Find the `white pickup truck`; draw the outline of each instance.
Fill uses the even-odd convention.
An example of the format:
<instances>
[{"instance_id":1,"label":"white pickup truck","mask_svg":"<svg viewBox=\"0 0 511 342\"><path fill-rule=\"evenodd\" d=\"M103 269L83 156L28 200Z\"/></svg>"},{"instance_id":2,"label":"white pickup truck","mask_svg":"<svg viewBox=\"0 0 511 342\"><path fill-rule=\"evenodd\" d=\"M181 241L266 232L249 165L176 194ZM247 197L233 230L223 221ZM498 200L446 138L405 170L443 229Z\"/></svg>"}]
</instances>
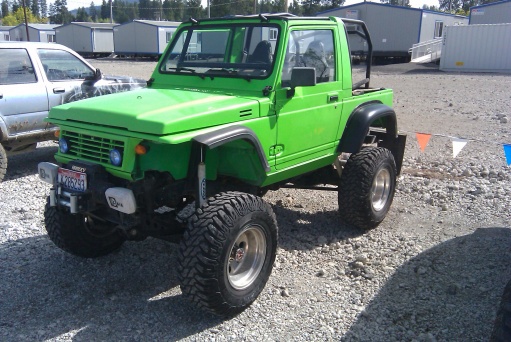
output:
<instances>
[{"instance_id":1,"label":"white pickup truck","mask_svg":"<svg viewBox=\"0 0 511 342\"><path fill-rule=\"evenodd\" d=\"M74 51L62 45L51 43L17 42L0 42L0 183L3 179L7 169L7 156L14 154L29 151L35 148L38 142L55 139L54 134L55 127L43 121L47 116L50 109L57 105L78 100L85 98L145 87L146 81L129 77L103 76L99 69L95 68Z\"/></svg>"}]
</instances>

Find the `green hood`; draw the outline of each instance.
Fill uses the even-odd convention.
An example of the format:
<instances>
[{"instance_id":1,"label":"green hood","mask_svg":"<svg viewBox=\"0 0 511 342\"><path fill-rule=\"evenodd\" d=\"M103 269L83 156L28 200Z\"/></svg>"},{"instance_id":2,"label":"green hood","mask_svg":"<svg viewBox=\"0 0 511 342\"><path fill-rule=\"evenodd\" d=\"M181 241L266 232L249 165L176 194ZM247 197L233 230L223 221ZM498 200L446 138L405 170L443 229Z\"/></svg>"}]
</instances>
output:
<instances>
[{"instance_id":1,"label":"green hood","mask_svg":"<svg viewBox=\"0 0 511 342\"><path fill-rule=\"evenodd\" d=\"M158 135L164 135L236 122L240 122L240 118L247 119L259 116L259 104L256 100L226 95L212 94L188 90L160 89L143 89L134 91L115 94L93 98L51 108L48 121L52 122L52 119L67 120L124 128L130 131Z\"/></svg>"}]
</instances>

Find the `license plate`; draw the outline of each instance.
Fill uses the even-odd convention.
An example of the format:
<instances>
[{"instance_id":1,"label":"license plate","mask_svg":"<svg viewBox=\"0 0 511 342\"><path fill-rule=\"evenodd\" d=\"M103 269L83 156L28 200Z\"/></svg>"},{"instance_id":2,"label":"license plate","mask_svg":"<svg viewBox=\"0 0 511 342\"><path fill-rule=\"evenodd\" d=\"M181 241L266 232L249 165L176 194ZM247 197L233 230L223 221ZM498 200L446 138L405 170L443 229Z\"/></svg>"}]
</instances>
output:
<instances>
[{"instance_id":1,"label":"license plate","mask_svg":"<svg viewBox=\"0 0 511 342\"><path fill-rule=\"evenodd\" d=\"M61 168L58 168L58 183L62 185L65 188L72 190L83 192L87 190L87 178L85 173L70 170Z\"/></svg>"}]
</instances>

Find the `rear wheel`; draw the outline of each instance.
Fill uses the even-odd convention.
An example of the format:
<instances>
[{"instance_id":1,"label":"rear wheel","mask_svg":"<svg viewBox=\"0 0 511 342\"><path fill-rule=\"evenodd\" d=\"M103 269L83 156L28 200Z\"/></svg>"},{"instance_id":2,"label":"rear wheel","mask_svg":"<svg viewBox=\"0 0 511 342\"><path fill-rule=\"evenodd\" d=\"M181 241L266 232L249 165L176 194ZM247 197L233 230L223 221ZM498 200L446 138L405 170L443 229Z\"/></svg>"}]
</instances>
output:
<instances>
[{"instance_id":1,"label":"rear wheel","mask_svg":"<svg viewBox=\"0 0 511 342\"><path fill-rule=\"evenodd\" d=\"M351 155L345 166L341 177L338 194L339 210L342 217L346 222L362 229L370 229L375 227L382 222L389 210L394 196L397 172L395 162L392 154L388 149L379 147L368 147L363 149L359 152Z\"/></svg>"},{"instance_id":2,"label":"rear wheel","mask_svg":"<svg viewBox=\"0 0 511 342\"><path fill-rule=\"evenodd\" d=\"M81 257L92 258L106 255L118 249L124 243L125 239L118 231L113 223L100 222L82 214L72 214L67 211L51 207L47 201L44 214L46 229L50 238L58 247L67 252Z\"/></svg>"},{"instance_id":3,"label":"rear wheel","mask_svg":"<svg viewBox=\"0 0 511 342\"><path fill-rule=\"evenodd\" d=\"M7 155L3 145L0 144L0 182L2 182L5 176L7 168Z\"/></svg>"},{"instance_id":4,"label":"rear wheel","mask_svg":"<svg viewBox=\"0 0 511 342\"><path fill-rule=\"evenodd\" d=\"M237 192L226 192L211 197L190 219L188 228L181 242L179 254L179 269L182 293L197 305L219 315L226 316L234 315L244 310L256 299L263 289L271 273L276 254L277 238L277 226L275 216L270 206L260 198L249 194Z\"/></svg>"}]
</instances>

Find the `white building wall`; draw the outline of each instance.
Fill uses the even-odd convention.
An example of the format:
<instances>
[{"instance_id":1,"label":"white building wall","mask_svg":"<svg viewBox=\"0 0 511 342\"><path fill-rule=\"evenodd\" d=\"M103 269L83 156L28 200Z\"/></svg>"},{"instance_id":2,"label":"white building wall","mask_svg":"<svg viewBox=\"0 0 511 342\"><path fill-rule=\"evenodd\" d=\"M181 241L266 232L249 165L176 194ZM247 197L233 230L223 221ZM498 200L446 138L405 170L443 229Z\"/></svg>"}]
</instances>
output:
<instances>
[{"instance_id":1,"label":"white building wall","mask_svg":"<svg viewBox=\"0 0 511 342\"><path fill-rule=\"evenodd\" d=\"M449 26L445 28L440 65L440 70L447 71L480 72L500 72L511 73L511 36L511 24L491 24L485 25Z\"/></svg>"}]
</instances>

